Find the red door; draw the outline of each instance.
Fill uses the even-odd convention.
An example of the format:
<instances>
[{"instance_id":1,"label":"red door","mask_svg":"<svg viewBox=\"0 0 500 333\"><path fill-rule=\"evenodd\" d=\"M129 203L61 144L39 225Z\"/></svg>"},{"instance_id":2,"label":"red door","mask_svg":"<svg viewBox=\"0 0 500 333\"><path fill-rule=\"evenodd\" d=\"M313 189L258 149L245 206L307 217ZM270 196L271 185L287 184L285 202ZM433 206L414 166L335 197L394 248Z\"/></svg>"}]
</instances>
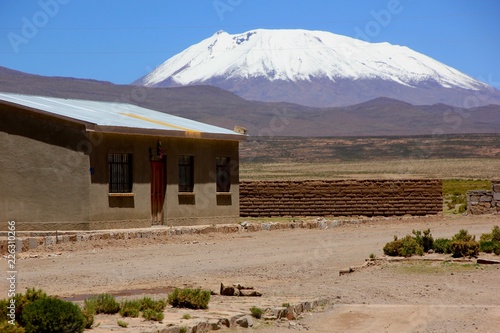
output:
<instances>
[{"instance_id":1,"label":"red door","mask_svg":"<svg viewBox=\"0 0 500 333\"><path fill-rule=\"evenodd\" d=\"M164 215L163 211L165 198L166 188L166 158L164 155L161 159L157 160L151 160L151 215L152 225L162 225Z\"/></svg>"}]
</instances>

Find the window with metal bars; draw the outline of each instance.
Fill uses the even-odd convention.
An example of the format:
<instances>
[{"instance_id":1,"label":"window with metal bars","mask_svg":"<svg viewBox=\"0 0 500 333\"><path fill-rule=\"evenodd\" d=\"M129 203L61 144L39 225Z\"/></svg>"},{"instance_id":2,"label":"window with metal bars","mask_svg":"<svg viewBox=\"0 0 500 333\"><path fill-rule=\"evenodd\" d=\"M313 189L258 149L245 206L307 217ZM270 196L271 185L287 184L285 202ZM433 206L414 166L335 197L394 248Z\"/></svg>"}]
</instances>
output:
<instances>
[{"instance_id":1,"label":"window with metal bars","mask_svg":"<svg viewBox=\"0 0 500 333\"><path fill-rule=\"evenodd\" d=\"M179 170L179 192L193 192L194 188L194 156L179 156L179 164L178 162Z\"/></svg>"},{"instance_id":2,"label":"window with metal bars","mask_svg":"<svg viewBox=\"0 0 500 333\"><path fill-rule=\"evenodd\" d=\"M216 192L229 192L231 183L230 178L230 157L216 157Z\"/></svg>"},{"instance_id":3,"label":"window with metal bars","mask_svg":"<svg viewBox=\"0 0 500 333\"><path fill-rule=\"evenodd\" d=\"M108 154L109 178L109 193L131 193L132 191L133 180L132 173L132 154L122 153L116 153L112 154Z\"/></svg>"}]
</instances>

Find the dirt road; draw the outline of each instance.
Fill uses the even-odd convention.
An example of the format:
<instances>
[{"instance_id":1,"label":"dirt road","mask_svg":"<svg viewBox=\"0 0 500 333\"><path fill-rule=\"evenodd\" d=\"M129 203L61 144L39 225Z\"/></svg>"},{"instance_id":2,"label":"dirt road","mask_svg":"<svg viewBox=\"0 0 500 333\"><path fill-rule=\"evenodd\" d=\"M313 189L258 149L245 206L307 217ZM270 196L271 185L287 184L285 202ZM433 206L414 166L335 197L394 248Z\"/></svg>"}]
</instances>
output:
<instances>
[{"instance_id":1,"label":"dirt road","mask_svg":"<svg viewBox=\"0 0 500 333\"><path fill-rule=\"evenodd\" d=\"M299 326L285 326L291 323L282 323L267 329L263 327L261 332L284 332L307 328L314 332L385 332L416 331L429 332L440 331L467 332L471 331L492 332L500 326L500 269L496 266L426 264L382 265L339 277L339 270L362 263L372 253L377 256L383 256L382 248L394 235L403 236L415 229L430 228L434 237L450 237L464 227L478 238L483 233L490 232L494 225L500 225L500 215L473 217L461 216L418 219L409 223L391 222L350 225L324 230L296 230L179 236L166 240L97 241L77 244L64 244L20 255L18 262L18 292L30 287L40 288L50 294L66 297L75 297L103 292L141 293L140 289L154 289L158 292L165 292L168 287L201 287L217 291L221 282L235 282L256 287L265 295L260 301L309 299L329 297L335 300L335 306L322 312L306 315ZM2 258L0 270L6 272L6 260ZM6 281L0 281L1 290L6 290Z\"/></svg>"}]
</instances>

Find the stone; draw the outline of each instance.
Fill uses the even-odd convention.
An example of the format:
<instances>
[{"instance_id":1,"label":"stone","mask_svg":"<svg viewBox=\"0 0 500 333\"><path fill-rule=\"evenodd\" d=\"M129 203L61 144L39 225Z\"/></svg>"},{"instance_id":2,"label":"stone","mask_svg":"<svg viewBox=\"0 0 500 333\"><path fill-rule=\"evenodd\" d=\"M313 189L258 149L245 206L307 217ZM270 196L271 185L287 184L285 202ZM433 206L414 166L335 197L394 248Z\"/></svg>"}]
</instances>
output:
<instances>
[{"instance_id":1,"label":"stone","mask_svg":"<svg viewBox=\"0 0 500 333\"><path fill-rule=\"evenodd\" d=\"M220 291L220 295L223 296L238 296L240 295L240 291L238 289L231 285L232 286L223 285L225 284L221 283Z\"/></svg>"},{"instance_id":2,"label":"stone","mask_svg":"<svg viewBox=\"0 0 500 333\"><path fill-rule=\"evenodd\" d=\"M294 310L294 307L288 307L287 310L286 314L286 318L289 320L295 320L297 317L297 315Z\"/></svg>"},{"instance_id":3,"label":"stone","mask_svg":"<svg viewBox=\"0 0 500 333\"><path fill-rule=\"evenodd\" d=\"M262 296L262 293L258 292L254 290L242 289L243 290L239 290L239 296L252 297L258 297Z\"/></svg>"},{"instance_id":4,"label":"stone","mask_svg":"<svg viewBox=\"0 0 500 333\"><path fill-rule=\"evenodd\" d=\"M218 324L222 326L228 327L229 329L230 325L230 320L226 318L221 318L223 319L219 319Z\"/></svg>"},{"instance_id":5,"label":"stone","mask_svg":"<svg viewBox=\"0 0 500 333\"><path fill-rule=\"evenodd\" d=\"M28 237L29 249L35 249L37 248L39 244L38 243L38 239L36 238L30 237L29 239Z\"/></svg>"},{"instance_id":6,"label":"stone","mask_svg":"<svg viewBox=\"0 0 500 333\"><path fill-rule=\"evenodd\" d=\"M210 319L209 321L208 319L208 324L209 330L213 330L212 331L216 330L220 330L221 328L221 320L217 319Z\"/></svg>"},{"instance_id":7,"label":"stone","mask_svg":"<svg viewBox=\"0 0 500 333\"><path fill-rule=\"evenodd\" d=\"M246 315L242 317L241 317L236 320L236 324L240 327L244 328L248 328L253 326L253 320L251 316L247 315Z\"/></svg>"}]
</instances>

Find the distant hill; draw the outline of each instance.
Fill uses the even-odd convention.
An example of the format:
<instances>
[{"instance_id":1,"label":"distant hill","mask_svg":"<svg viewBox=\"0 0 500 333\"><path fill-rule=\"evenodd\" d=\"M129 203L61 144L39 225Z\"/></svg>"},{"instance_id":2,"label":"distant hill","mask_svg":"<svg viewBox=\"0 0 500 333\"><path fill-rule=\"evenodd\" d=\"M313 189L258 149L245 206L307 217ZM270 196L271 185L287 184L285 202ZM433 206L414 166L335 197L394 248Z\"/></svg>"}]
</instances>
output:
<instances>
[{"instance_id":1,"label":"distant hill","mask_svg":"<svg viewBox=\"0 0 500 333\"><path fill-rule=\"evenodd\" d=\"M0 91L68 98L72 98L129 103L188 118L231 129L236 125L245 126L251 136L304 136L383 136L463 133L500 133L500 105L490 105L469 109L457 108L442 104L426 106L418 106L388 98L380 98L352 106L331 108L314 108L288 103L272 103L249 101L222 89L210 86L193 86L170 88L153 88L131 85L116 85L109 82L60 77L47 77L29 74L0 67Z\"/></svg>"}]
</instances>

